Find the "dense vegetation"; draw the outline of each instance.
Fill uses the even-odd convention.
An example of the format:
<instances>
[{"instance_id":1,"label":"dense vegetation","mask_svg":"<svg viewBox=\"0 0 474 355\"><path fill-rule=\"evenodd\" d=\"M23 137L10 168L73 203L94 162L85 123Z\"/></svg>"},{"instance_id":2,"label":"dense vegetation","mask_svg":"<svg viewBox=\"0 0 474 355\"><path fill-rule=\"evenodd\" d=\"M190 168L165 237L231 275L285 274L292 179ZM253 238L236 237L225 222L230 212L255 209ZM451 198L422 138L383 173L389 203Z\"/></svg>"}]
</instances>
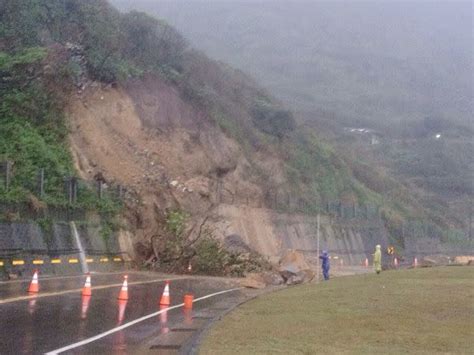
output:
<instances>
[{"instance_id":1,"label":"dense vegetation","mask_svg":"<svg viewBox=\"0 0 474 355\"><path fill-rule=\"evenodd\" d=\"M97 12L97 6L107 6L96 2L84 2L79 6L77 2L69 1L44 2L40 1L0 1L0 161L11 161L11 179L9 189L5 188L5 167L3 165L0 190L0 200L15 203L41 199L49 205L63 205L68 203L65 192L65 179L75 174L68 146L68 130L63 110L76 78L82 68L71 56L64 44L67 39L74 35L82 37L85 43L89 43L87 55L90 60L90 73L102 72L98 66L107 64L104 59L108 54L105 44L107 34L94 39L94 31L102 31L107 27L105 23L99 28L103 19ZM103 212L110 212L117 209L116 203L107 198L100 200L95 197L93 191L85 186L79 186L77 207L96 208ZM44 169L44 190L41 196L38 184L38 176L40 169ZM118 76L124 71L121 66L109 71L105 70L105 75ZM83 23L85 18L90 19L90 23ZM91 13L95 13L95 17L91 18Z\"/></svg>"},{"instance_id":2,"label":"dense vegetation","mask_svg":"<svg viewBox=\"0 0 474 355\"><path fill-rule=\"evenodd\" d=\"M154 252L152 260L155 260L155 268L168 271L169 270L185 272L190 272L189 267L190 265L193 273L212 275L228 275L242 277L247 273L265 270L270 267L269 263L261 256L254 252L245 253L227 250L215 237L212 231L207 228L201 229L191 237L190 234L194 230L187 225L189 215L180 210L173 210L168 213L165 223L166 227L165 229L166 237L162 248L153 248ZM160 243L155 238L151 243Z\"/></svg>"}]
</instances>

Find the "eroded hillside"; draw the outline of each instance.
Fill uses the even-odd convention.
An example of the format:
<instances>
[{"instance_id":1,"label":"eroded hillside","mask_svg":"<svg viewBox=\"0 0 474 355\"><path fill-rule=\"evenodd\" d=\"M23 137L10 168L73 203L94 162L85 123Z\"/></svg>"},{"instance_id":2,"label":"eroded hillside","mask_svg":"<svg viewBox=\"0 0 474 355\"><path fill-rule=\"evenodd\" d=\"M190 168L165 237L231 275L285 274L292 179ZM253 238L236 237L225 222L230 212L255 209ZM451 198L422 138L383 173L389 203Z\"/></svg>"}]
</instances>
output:
<instances>
[{"instance_id":1,"label":"eroded hillside","mask_svg":"<svg viewBox=\"0 0 474 355\"><path fill-rule=\"evenodd\" d=\"M94 84L81 95L75 95L67 111L72 129L70 139L76 168L83 178L92 179L99 174L106 182L123 184L136 194L137 200L128 200L125 218L133 241L131 253L140 250L146 258L145 248L151 248L151 237L157 234L166 235L164 219L168 211L180 209L188 212L193 220L206 219L206 226L212 230L214 236L232 248L235 244L243 245L268 257L277 259L286 249L297 249L311 251L316 249L315 229L316 218L298 213L280 213L268 208L262 192L264 188L252 175L252 167L240 146L212 124L207 117L181 99L177 91L161 82L159 78L150 78L148 82L134 82L122 88ZM325 219L322 227L323 243L334 250L347 256L347 262L358 262L370 248L368 234L351 226L335 226ZM383 226L377 225L377 230L384 231ZM385 234L382 238L387 245L388 239Z\"/></svg>"}]
</instances>

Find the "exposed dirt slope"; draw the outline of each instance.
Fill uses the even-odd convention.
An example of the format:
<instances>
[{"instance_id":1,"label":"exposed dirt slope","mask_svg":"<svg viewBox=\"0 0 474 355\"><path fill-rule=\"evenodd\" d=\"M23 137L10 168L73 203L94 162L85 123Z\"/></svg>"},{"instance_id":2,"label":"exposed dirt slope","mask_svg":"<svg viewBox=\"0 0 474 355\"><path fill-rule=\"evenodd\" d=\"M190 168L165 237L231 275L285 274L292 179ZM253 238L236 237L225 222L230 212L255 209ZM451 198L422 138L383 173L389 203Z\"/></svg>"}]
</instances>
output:
<instances>
[{"instance_id":1,"label":"exposed dirt slope","mask_svg":"<svg viewBox=\"0 0 474 355\"><path fill-rule=\"evenodd\" d=\"M92 179L99 173L108 181L122 184L138 194L140 203L129 201L129 222L135 236L135 242L148 240L152 235L159 234L165 210L179 207L195 216L201 216L207 213L216 205L216 193L221 190L233 196L235 190L258 203L262 195L259 187L248 180L250 166L236 143L211 124L206 116L181 100L176 91L154 78L138 83L132 83L126 88L101 87L97 84L82 95L74 97L68 109L71 128L71 145L77 169L83 178Z\"/></svg>"},{"instance_id":2,"label":"exposed dirt slope","mask_svg":"<svg viewBox=\"0 0 474 355\"><path fill-rule=\"evenodd\" d=\"M74 96L68 109L71 131L71 145L77 169L84 178L92 180L99 172L108 181L123 184L132 192L127 202L128 237L123 234L122 239L133 239L128 245L129 252L138 252L140 258L146 258L151 247L150 240L153 235L163 236L165 211L179 208L189 213L195 222L207 215L207 224L225 243L243 243L252 249L274 259L287 249L299 249L313 255L316 248L316 221L314 217L279 213L264 208L264 192L265 182L255 178L254 170L241 147L213 124L207 116L182 100L176 90L156 78L147 78L142 81L131 82L123 88L93 86L80 96ZM388 243L387 231L381 223L364 222L360 225L342 225L324 217L321 229L321 247L330 249L333 253L344 255L345 261L358 264L372 251L374 244L380 243L384 245ZM267 154L256 152L252 157L274 182L282 179L281 162Z\"/></svg>"}]
</instances>

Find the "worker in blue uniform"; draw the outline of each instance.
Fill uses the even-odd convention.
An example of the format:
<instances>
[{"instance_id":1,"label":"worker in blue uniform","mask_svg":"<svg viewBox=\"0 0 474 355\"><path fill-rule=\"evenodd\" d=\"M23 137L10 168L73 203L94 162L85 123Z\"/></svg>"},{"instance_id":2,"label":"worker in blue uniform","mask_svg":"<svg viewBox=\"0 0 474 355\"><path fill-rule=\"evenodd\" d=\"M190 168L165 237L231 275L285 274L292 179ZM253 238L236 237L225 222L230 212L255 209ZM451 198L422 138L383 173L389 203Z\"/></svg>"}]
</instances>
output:
<instances>
[{"instance_id":1,"label":"worker in blue uniform","mask_svg":"<svg viewBox=\"0 0 474 355\"><path fill-rule=\"evenodd\" d=\"M330 261L328 253L325 249L319 257L322 261L322 269L323 275L325 280L329 280Z\"/></svg>"}]
</instances>

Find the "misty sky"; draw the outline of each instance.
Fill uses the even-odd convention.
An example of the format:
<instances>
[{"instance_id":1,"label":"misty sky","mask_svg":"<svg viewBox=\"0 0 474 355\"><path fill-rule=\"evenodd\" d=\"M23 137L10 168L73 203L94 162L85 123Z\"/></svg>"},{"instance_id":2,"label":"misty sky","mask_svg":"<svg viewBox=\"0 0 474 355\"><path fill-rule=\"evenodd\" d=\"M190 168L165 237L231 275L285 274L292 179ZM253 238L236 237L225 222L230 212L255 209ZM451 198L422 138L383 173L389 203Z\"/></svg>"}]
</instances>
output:
<instances>
[{"instance_id":1,"label":"misty sky","mask_svg":"<svg viewBox=\"0 0 474 355\"><path fill-rule=\"evenodd\" d=\"M223 60L249 73L296 110L309 111L325 109L353 119L364 117L374 120L416 120L428 115L442 116L449 120L465 122L472 117L472 2L448 1L336 1L265 1L145 0L114 0L123 10L133 8L146 11L164 19L176 27L191 41L192 45L204 51L213 58Z\"/></svg>"}]
</instances>

